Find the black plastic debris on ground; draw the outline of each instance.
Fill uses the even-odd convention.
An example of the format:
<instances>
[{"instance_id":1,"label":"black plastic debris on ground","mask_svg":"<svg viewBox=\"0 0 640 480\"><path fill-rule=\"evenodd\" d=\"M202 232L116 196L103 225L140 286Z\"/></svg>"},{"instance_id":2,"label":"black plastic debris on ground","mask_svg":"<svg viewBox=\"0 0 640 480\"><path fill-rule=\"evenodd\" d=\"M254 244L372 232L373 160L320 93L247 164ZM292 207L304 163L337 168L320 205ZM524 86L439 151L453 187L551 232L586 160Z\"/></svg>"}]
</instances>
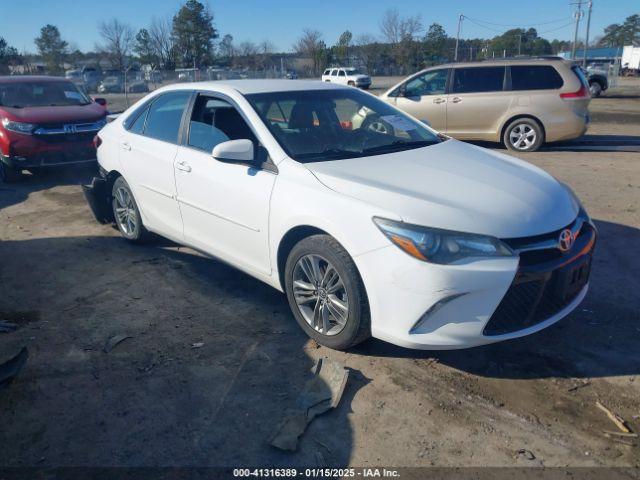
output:
<instances>
[{"instance_id":1,"label":"black plastic debris on ground","mask_svg":"<svg viewBox=\"0 0 640 480\"><path fill-rule=\"evenodd\" d=\"M1 364L0 365L0 388L8 386L23 368L27 361L29 355L27 347L23 347L18 354L9 360Z\"/></svg>"},{"instance_id":2,"label":"black plastic debris on ground","mask_svg":"<svg viewBox=\"0 0 640 480\"><path fill-rule=\"evenodd\" d=\"M313 369L314 377L307 381L297 400L297 407L287 410L283 420L278 426L270 440L270 444L279 449L293 451L297 450L298 439L304 432L308 424L317 416L337 406L343 394L348 378L348 371L343 365L329 359L320 359Z\"/></svg>"},{"instance_id":3,"label":"black plastic debris on ground","mask_svg":"<svg viewBox=\"0 0 640 480\"><path fill-rule=\"evenodd\" d=\"M103 350L105 353L109 353L111 351L118 345L126 339L133 338L129 335L119 334L121 335L116 335L108 339L104 346Z\"/></svg>"},{"instance_id":4,"label":"black plastic debris on ground","mask_svg":"<svg viewBox=\"0 0 640 480\"><path fill-rule=\"evenodd\" d=\"M10 322L4 321L0 321L0 333L12 332L16 330L17 328L17 324Z\"/></svg>"}]
</instances>

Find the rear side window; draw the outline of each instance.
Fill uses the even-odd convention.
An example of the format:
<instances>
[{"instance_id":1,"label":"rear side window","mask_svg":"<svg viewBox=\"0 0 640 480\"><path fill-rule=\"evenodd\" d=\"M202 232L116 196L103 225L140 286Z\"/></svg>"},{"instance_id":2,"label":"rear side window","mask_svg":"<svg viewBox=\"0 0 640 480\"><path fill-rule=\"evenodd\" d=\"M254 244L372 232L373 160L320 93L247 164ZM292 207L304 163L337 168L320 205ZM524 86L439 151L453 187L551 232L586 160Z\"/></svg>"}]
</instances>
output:
<instances>
[{"instance_id":1,"label":"rear side window","mask_svg":"<svg viewBox=\"0 0 640 480\"><path fill-rule=\"evenodd\" d=\"M476 67L472 68L456 68L454 72L452 90L453 93L470 93L485 92L502 91L504 83L505 67Z\"/></svg>"},{"instance_id":2,"label":"rear side window","mask_svg":"<svg viewBox=\"0 0 640 480\"><path fill-rule=\"evenodd\" d=\"M549 65L519 65L510 67L511 75L511 80L512 90L516 91L521 90L540 90L559 89L563 84L562 78L555 68Z\"/></svg>"},{"instance_id":3,"label":"rear side window","mask_svg":"<svg viewBox=\"0 0 640 480\"><path fill-rule=\"evenodd\" d=\"M147 106L142 113L140 113L136 119L132 123L131 122L127 128L131 133L139 134L143 134L143 131L149 107Z\"/></svg>"},{"instance_id":4,"label":"rear side window","mask_svg":"<svg viewBox=\"0 0 640 480\"><path fill-rule=\"evenodd\" d=\"M144 132L145 136L172 143L177 143L182 116L192 92L184 91L163 94L157 99L152 104L147 115L146 126Z\"/></svg>"}]
</instances>

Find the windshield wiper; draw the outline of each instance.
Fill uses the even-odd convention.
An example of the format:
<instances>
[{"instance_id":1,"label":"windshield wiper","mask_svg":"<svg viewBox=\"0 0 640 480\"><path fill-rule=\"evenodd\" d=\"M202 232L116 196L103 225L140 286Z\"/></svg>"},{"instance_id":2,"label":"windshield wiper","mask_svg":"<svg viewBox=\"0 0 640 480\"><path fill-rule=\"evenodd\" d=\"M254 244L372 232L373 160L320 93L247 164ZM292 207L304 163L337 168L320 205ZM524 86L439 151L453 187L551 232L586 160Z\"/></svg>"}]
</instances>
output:
<instances>
[{"instance_id":1,"label":"windshield wiper","mask_svg":"<svg viewBox=\"0 0 640 480\"><path fill-rule=\"evenodd\" d=\"M336 148L329 148L319 152L301 154L297 156L300 159L310 160L311 159L326 160L330 160L344 158L352 158L356 157L361 156L361 152L351 150L347 150ZM324 158L329 157L331 158Z\"/></svg>"},{"instance_id":2,"label":"windshield wiper","mask_svg":"<svg viewBox=\"0 0 640 480\"><path fill-rule=\"evenodd\" d=\"M363 149L363 153L383 152L388 150L393 151L398 151L407 149L418 148L433 145L440 142L433 140L426 140L410 141L398 140L389 144Z\"/></svg>"}]
</instances>

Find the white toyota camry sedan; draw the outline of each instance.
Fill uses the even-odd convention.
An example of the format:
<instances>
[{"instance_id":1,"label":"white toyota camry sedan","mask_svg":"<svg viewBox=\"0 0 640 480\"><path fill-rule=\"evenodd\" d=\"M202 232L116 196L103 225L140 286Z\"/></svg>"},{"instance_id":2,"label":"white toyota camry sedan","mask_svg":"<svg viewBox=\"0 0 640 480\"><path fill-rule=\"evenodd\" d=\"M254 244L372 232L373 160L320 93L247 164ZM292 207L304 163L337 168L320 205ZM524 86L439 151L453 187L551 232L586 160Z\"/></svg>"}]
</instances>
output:
<instances>
[{"instance_id":1,"label":"white toyota camry sedan","mask_svg":"<svg viewBox=\"0 0 640 480\"><path fill-rule=\"evenodd\" d=\"M154 91L101 130L95 140L101 175L84 192L99 222L115 222L125 239L140 243L153 232L228 263L286 293L293 314L304 331L322 345L344 350L372 336L405 347L432 349L464 348L514 338L540 331L570 313L586 295L597 230L573 192L544 171L516 158L448 138L364 91L320 82L273 80L242 80L173 85Z\"/></svg>"}]
</instances>

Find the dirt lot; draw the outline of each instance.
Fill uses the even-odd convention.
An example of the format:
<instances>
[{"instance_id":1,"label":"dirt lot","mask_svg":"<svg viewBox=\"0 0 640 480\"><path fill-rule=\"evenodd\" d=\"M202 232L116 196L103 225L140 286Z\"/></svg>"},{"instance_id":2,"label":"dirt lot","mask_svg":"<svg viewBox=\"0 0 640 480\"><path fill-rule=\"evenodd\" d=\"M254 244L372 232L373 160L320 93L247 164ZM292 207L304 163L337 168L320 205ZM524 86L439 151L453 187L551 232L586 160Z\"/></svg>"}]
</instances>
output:
<instances>
[{"instance_id":1,"label":"dirt lot","mask_svg":"<svg viewBox=\"0 0 640 480\"><path fill-rule=\"evenodd\" d=\"M0 318L20 324L14 333L0 333L0 362L28 345L31 357L15 383L0 391L0 466L199 466L296 465L491 466L640 466L640 449L603 436L603 431L617 428L595 405L596 399L625 418L634 431L640 430L640 108L640 83L628 81L592 103L594 124L583 140L521 156L573 186L596 222L600 233L590 292L582 305L565 320L541 333L504 344L452 352L421 352L402 349L372 340L345 354L314 346L296 325L282 294L221 263L162 240L143 247L126 244L113 228L95 223L78 186L92 175L91 170L29 176L17 184L0 188ZM343 361L352 372L339 408L316 419L304 436L296 453L283 453L270 447L266 441L308 378L311 366L321 356ZM132 336L107 354L102 350L108 338L120 334ZM516 453L527 448L535 458ZM639 439L619 439L636 445Z\"/></svg>"}]
</instances>

